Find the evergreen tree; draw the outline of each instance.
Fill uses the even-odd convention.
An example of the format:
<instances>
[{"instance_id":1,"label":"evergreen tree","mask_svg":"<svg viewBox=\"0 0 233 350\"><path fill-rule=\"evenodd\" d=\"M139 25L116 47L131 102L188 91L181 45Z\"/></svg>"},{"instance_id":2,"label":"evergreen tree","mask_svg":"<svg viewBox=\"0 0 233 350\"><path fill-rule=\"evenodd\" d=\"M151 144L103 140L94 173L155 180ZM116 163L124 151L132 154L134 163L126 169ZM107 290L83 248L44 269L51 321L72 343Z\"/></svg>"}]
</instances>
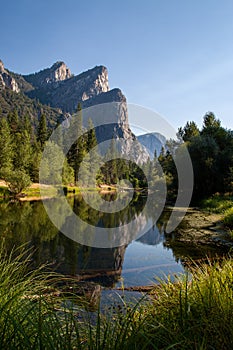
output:
<instances>
[{"instance_id":1,"label":"evergreen tree","mask_svg":"<svg viewBox=\"0 0 233 350\"><path fill-rule=\"evenodd\" d=\"M77 113L78 113L82 111L82 107L81 102L78 102L77 107Z\"/></svg>"},{"instance_id":2,"label":"evergreen tree","mask_svg":"<svg viewBox=\"0 0 233 350\"><path fill-rule=\"evenodd\" d=\"M90 172L93 170L89 168L91 168L90 155L85 153L82 153L82 157L80 154L80 161L78 168L78 182L79 186L83 186L88 187L90 184ZM85 160L84 158L85 155ZM79 152L80 153L80 149ZM81 164L81 168L80 166Z\"/></svg>"},{"instance_id":3,"label":"evergreen tree","mask_svg":"<svg viewBox=\"0 0 233 350\"><path fill-rule=\"evenodd\" d=\"M75 184L78 180L78 177L79 167L83 159L86 152L86 145L85 138L83 134L83 127L82 112L81 105L79 102L77 108L77 113L72 116L70 128L71 133L73 132L72 138L76 140L71 147L68 153L67 158L70 165L74 170L74 172Z\"/></svg>"},{"instance_id":4,"label":"evergreen tree","mask_svg":"<svg viewBox=\"0 0 233 350\"><path fill-rule=\"evenodd\" d=\"M79 181L78 180L78 176L80 165L83 161L84 158L86 154L84 139L84 137L82 136L80 136L77 142L77 152L75 158L74 172L75 174L75 182Z\"/></svg>"},{"instance_id":5,"label":"evergreen tree","mask_svg":"<svg viewBox=\"0 0 233 350\"><path fill-rule=\"evenodd\" d=\"M62 184L62 173L63 165L62 160L63 162L64 157L63 153L60 148L56 143L49 141L48 141L45 148L44 152L44 156L42 159L40 167L40 179L43 183L52 185L61 184Z\"/></svg>"},{"instance_id":6,"label":"evergreen tree","mask_svg":"<svg viewBox=\"0 0 233 350\"><path fill-rule=\"evenodd\" d=\"M4 178L4 174L12 169L13 151L12 138L9 125L6 119L1 117L0 122L0 176Z\"/></svg>"},{"instance_id":7,"label":"evergreen tree","mask_svg":"<svg viewBox=\"0 0 233 350\"><path fill-rule=\"evenodd\" d=\"M14 134L18 132L19 130L19 119L17 110L13 110L15 111L9 113L7 117L8 123L12 134Z\"/></svg>"},{"instance_id":8,"label":"evergreen tree","mask_svg":"<svg viewBox=\"0 0 233 350\"><path fill-rule=\"evenodd\" d=\"M88 122L87 145L86 143L87 152L89 153L89 167L88 165L89 171L89 176L90 180L92 178L92 174L97 174L95 181L98 182L100 181L100 172L98 172L99 165L100 163L101 157L98 150L98 145L97 141L94 127L93 123L91 119L89 119Z\"/></svg>"},{"instance_id":9,"label":"evergreen tree","mask_svg":"<svg viewBox=\"0 0 233 350\"><path fill-rule=\"evenodd\" d=\"M30 118L28 114L27 114L23 116L22 119L19 124L19 129L20 133L22 131L27 131L27 132L30 137L30 140L32 144L34 141L34 132Z\"/></svg>"},{"instance_id":10,"label":"evergreen tree","mask_svg":"<svg viewBox=\"0 0 233 350\"><path fill-rule=\"evenodd\" d=\"M62 180L63 184L67 185L69 184L73 184L74 182L74 172L73 168L69 165L67 160L66 158L63 165L62 174Z\"/></svg>"},{"instance_id":11,"label":"evergreen tree","mask_svg":"<svg viewBox=\"0 0 233 350\"><path fill-rule=\"evenodd\" d=\"M63 149L63 133L62 126L58 123L56 127L56 137L55 141L58 146Z\"/></svg>"},{"instance_id":12,"label":"evergreen tree","mask_svg":"<svg viewBox=\"0 0 233 350\"><path fill-rule=\"evenodd\" d=\"M97 142L94 126L94 125L91 119L89 118L88 122L88 126L87 141L87 151L89 151L96 146L97 146L98 143Z\"/></svg>"},{"instance_id":13,"label":"evergreen tree","mask_svg":"<svg viewBox=\"0 0 233 350\"><path fill-rule=\"evenodd\" d=\"M203 124L203 129L212 127L216 127L217 128L221 126L221 124L220 120L216 118L213 112L207 112L204 117Z\"/></svg>"},{"instance_id":14,"label":"evergreen tree","mask_svg":"<svg viewBox=\"0 0 233 350\"><path fill-rule=\"evenodd\" d=\"M39 182L39 170L42 153L39 145L38 142L34 142L31 148L31 155L29 165L29 173L30 177L33 182Z\"/></svg>"},{"instance_id":15,"label":"evergreen tree","mask_svg":"<svg viewBox=\"0 0 233 350\"><path fill-rule=\"evenodd\" d=\"M26 130L21 132L17 132L14 136L13 141L14 152L13 159L13 163L14 169L23 170L27 173L29 172L29 169L31 157L31 147L30 136Z\"/></svg>"},{"instance_id":16,"label":"evergreen tree","mask_svg":"<svg viewBox=\"0 0 233 350\"><path fill-rule=\"evenodd\" d=\"M118 154L115 143L115 139L113 138L111 139L110 145L105 157L106 161L105 165L102 168L103 173L105 181L108 184L116 184L118 179L118 173L117 162ZM110 159L112 160L107 160Z\"/></svg>"},{"instance_id":17,"label":"evergreen tree","mask_svg":"<svg viewBox=\"0 0 233 350\"><path fill-rule=\"evenodd\" d=\"M179 138L186 142L191 140L194 137L198 136L200 132L195 122L191 121L192 122L187 122L183 129L181 126L178 130L178 135L177 133L178 138Z\"/></svg>"},{"instance_id":18,"label":"evergreen tree","mask_svg":"<svg viewBox=\"0 0 233 350\"><path fill-rule=\"evenodd\" d=\"M46 116L43 114L42 114L40 119L38 128L37 137L37 141L38 141L41 148L42 151L44 148L45 142L47 141L48 137L48 132L47 127Z\"/></svg>"}]
</instances>

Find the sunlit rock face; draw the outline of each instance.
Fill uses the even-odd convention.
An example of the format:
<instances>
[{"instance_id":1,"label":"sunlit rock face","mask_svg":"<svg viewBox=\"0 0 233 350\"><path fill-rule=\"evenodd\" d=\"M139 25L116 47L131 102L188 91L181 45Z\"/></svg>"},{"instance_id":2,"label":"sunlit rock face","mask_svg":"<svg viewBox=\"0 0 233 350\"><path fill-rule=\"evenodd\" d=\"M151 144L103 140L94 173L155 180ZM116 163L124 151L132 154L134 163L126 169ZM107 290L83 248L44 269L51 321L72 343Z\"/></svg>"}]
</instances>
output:
<instances>
[{"instance_id":1,"label":"sunlit rock face","mask_svg":"<svg viewBox=\"0 0 233 350\"><path fill-rule=\"evenodd\" d=\"M32 90L27 92L29 97L38 98L43 103L48 104L53 107L61 108L63 111L71 113L76 111L78 102L82 102L90 99L102 93L109 91L108 76L108 72L105 66L98 66L94 68L75 76L71 74L70 69L66 66L64 62L57 62L50 68L45 69L37 73L24 76L24 79L33 86Z\"/></svg>"},{"instance_id":2,"label":"sunlit rock face","mask_svg":"<svg viewBox=\"0 0 233 350\"><path fill-rule=\"evenodd\" d=\"M25 80L32 84L35 88L39 88L53 83L63 81L70 78L72 75L70 69L66 66L67 65L63 62L60 61L55 63L49 68L44 69L39 72L23 76Z\"/></svg>"},{"instance_id":3,"label":"sunlit rock face","mask_svg":"<svg viewBox=\"0 0 233 350\"><path fill-rule=\"evenodd\" d=\"M156 151L158 157L162 149L162 147L165 147L166 149L166 138L162 135L159 133L153 132L155 133L148 133L143 135L137 136L138 141L144 146L145 146L149 154L151 159L153 159Z\"/></svg>"},{"instance_id":4,"label":"sunlit rock face","mask_svg":"<svg viewBox=\"0 0 233 350\"><path fill-rule=\"evenodd\" d=\"M4 67L4 65L2 61L0 59L0 89L3 89L8 88L13 91L17 93L21 91L20 90L18 85L16 81L11 75Z\"/></svg>"},{"instance_id":5,"label":"sunlit rock face","mask_svg":"<svg viewBox=\"0 0 233 350\"><path fill-rule=\"evenodd\" d=\"M101 65L88 70L78 75L73 75L65 63L61 61L56 62L50 67L29 75L23 75L12 73L5 69L1 60L0 63L0 89L10 88L14 92L20 92L34 99L45 105L56 108L59 112L69 116L77 111L77 106L80 101L82 108L93 121L96 131L98 143L113 139L118 140L118 150L121 155L131 156L131 160L143 163L148 160L149 155L145 147L140 144L130 128L128 120L128 110L126 98L120 89L116 88L110 90L108 78L108 73L107 68ZM85 121L85 113L83 113L84 117L84 126L87 126L87 117ZM106 120L102 124L102 118Z\"/></svg>"},{"instance_id":6,"label":"sunlit rock face","mask_svg":"<svg viewBox=\"0 0 233 350\"><path fill-rule=\"evenodd\" d=\"M136 160L139 164L147 161L149 155L144 146L140 144L131 130L128 121L128 111L126 98L120 89L116 88L110 90L108 79L108 72L106 67L102 66L97 66L78 75L74 76L63 62L56 62L53 66L38 73L32 74L24 77L25 80L33 86L32 90L27 92L28 96L39 99L43 104L48 104L52 107L60 108L63 112L67 112L71 114L77 111L77 106L80 101L83 109L83 122L86 127L88 119L91 118L96 128L96 134L98 143L108 140L114 139L119 140L118 147L120 154L129 155L131 152L132 160Z\"/></svg>"}]
</instances>

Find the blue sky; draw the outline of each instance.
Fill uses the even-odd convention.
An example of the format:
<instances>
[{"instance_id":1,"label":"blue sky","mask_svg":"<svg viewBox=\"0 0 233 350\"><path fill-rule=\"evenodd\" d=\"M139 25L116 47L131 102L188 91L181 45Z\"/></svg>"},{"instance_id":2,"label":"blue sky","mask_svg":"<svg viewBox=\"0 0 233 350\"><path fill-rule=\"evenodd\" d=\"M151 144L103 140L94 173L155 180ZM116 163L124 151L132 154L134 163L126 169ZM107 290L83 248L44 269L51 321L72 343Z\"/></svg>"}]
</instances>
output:
<instances>
[{"instance_id":1,"label":"blue sky","mask_svg":"<svg viewBox=\"0 0 233 350\"><path fill-rule=\"evenodd\" d=\"M200 127L204 113L212 110L222 121L223 126L233 129L233 0L227 0L139 0L109 1L49 0L32 1L28 0L2 0L0 25L1 41L0 57L8 69L24 74L34 72L50 66L57 60L64 60L74 74L101 64L108 68L110 87L120 87L127 98L128 102L145 106L162 114L176 129L188 120L195 120Z\"/></svg>"}]
</instances>

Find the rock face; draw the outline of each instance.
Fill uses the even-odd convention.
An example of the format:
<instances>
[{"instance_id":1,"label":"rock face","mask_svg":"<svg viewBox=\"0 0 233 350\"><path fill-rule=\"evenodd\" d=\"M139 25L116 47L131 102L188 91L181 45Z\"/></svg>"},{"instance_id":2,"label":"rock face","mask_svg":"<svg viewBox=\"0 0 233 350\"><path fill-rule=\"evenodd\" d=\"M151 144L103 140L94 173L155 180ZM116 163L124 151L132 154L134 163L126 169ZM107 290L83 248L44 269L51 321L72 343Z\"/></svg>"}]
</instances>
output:
<instances>
[{"instance_id":1,"label":"rock face","mask_svg":"<svg viewBox=\"0 0 233 350\"><path fill-rule=\"evenodd\" d=\"M156 152L158 157L160 153L163 146L164 148L166 143L166 138L162 135L159 133L155 133L157 132L153 133L148 133L137 137L138 141L144 146L145 146L149 154L151 159L153 159L154 155L155 150Z\"/></svg>"},{"instance_id":2,"label":"rock face","mask_svg":"<svg viewBox=\"0 0 233 350\"><path fill-rule=\"evenodd\" d=\"M58 108L61 113L72 113L76 112L78 103L81 102L83 110L91 110L90 116L93 121L95 126L99 125L100 118L104 117L108 121L102 126L97 128L96 131L98 142L114 139L121 139L121 143L119 151L127 155L131 152L136 160L141 163L147 161L149 155L145 148L139 143L129 127L127 105L126 99L120 89L114 89L110 90L108 80L108 72L106 67L102 66L97 66L78 75L74 76L64 62L58 61L49 68L45 69L33 74L27 75L22 75L10 72L5 69L2 62L0 60L0 88L8 87L15 92L21 92L31 98L35 98L43 104L54 108ZM107 103L110 107L104 111L100 108L93 108Z\"/></svg>"},{"instance_id":3,"label":"rock face","mask_svg":"<svg viewBox=\"0 0 233 350\"><path fill-rule=\"evenodd\" d=\"M16 81L9 73L4 67L3 63L0 59L0 89L5 89L6 87L13 91L17 93L21 91L20 90Z\"/></svg>"},{"instance_id":4,"label":"rock face","mask_svg":"<svg viewBox=\"0 0 233 350\"><path fill-rule=\"evenodd\" d=\"M99 125L99 121L104 118L106 123L96 128L96 136L99 143L111 138L122 139L118 150L123 154L130 154L140 163L145 162L149 156L144 146L139 143L129 127L128 119L127 102L125 97L120 89L114 89L110 90L108 80L108 72L106 67L102 66L97 66L76 76L72 75L66 65L62 62L57 62L51 68L43 70L38 73L23 76L24 79L34 87L26 93L29 97L39 99L41 103L48 104L52 107L59 108L64 112L73 113L77 110L78 103L81 102L83 110L88 110L84 115L84 126L90 116L95 126ZM108 104L107 108L96 107L102 104Z\"/></svg>"},{"instance_id":5,"label":"rock face","mask_svg":"<svg viewBox=\"0 0 233 350\"><path fill-rule=\"evenodd\" d=\"M72 75L69 68L68 68L64 62L58 61L49 68L48 68L36 73L24 76L23 76L26 81L27 81L35 87L38 88L57 82L63 81L72 77Z\"/></svg>"},{"instance_id":6,"label":"rock face","mask_svg":"<svg viewBox=\"0 0 233 350\"><path fill-rule=\"evenodd\" d=\"M4 66L2 61L0 59L0 73L3 73L4 71Z\"/></svg>"},{"instance_id":7,"label":"rock face","mask_svg":"<svg viewBox=\"0 0 233 350\"><path fill-rule=\"evenodd\" d=\"M98 66L79 75L75 76L71 75L70 71L64 63L60 62L61 63L56 63L50 68L34 74L23 77L26 81L33 85L34 89L28 92L28 96L32 98L38 98L43 104L49 104L53 107L60 108L65 112L72 113L76 111L78 102L85 101L105 92L109 92L108 77L107 69L103 66Z\"/></svg>"},{"instance_id":8,"label":"rock face","mask_svg":"<svg viewBox=\"0 0 233 350\"><path fill-rule=\"evenodd\" d=\"M119 153L134 161L141 164L147 161L149 155L144 146L140 144L136 137L132 132L129 125L127 103L126 99L120 89L113 89L105 93L102 93L94 97L83 102L83 116L84 126L87 126L88 119L91 118L95 127L96 135L99 144L99 149L102 154L106 154L109 144L101 144L105 141L113 139L117 140L116 147Z\"/></svg>"}]
</instances>

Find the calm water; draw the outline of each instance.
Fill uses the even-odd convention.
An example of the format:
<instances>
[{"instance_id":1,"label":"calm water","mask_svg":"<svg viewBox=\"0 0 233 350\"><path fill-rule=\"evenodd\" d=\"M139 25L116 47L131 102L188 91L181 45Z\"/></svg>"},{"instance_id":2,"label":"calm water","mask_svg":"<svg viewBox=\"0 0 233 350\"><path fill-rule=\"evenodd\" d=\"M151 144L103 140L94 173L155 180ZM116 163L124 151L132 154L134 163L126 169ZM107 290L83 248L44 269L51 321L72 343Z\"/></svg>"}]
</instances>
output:
<instances>
[{"instance_id":1,"label":"calm water","mask_svg":"<svg viewBox=\"0 0 233 350\"><path fill-rule=\"evenodd\" d=\"M168 212L163 213L158 222L143 236L127 245L115 248L93 248L76 243L60 232L51 222L41 201L32 202L0 202L0 241L4 240L8 251L15 247L25 244L34 249L33 261L34 267L46 262L56 271L69 275L76 276L77 280L95 281L107 287L121 286L122 282L126 286L147 285L156 281L155 277L163 277L169 274L180 273L185 271L180 259L180 254L165 246L169 238L164 234L164 225L169 216ZM121 222L127 222L140 215L145 203L145 198L141 196L136 196L129 207L118 214L102 214L91 208L79 197L70 198L69 203L72 209L85 221L97 226L113 227ZM148 211L140 220L148 221L152 217ZM49 202L55 206L59 206L59 201L53 199ZM93 202L97 194L91 194ZM114 200L110 195L105 199Z\"/></svg>"}]
</instances>

